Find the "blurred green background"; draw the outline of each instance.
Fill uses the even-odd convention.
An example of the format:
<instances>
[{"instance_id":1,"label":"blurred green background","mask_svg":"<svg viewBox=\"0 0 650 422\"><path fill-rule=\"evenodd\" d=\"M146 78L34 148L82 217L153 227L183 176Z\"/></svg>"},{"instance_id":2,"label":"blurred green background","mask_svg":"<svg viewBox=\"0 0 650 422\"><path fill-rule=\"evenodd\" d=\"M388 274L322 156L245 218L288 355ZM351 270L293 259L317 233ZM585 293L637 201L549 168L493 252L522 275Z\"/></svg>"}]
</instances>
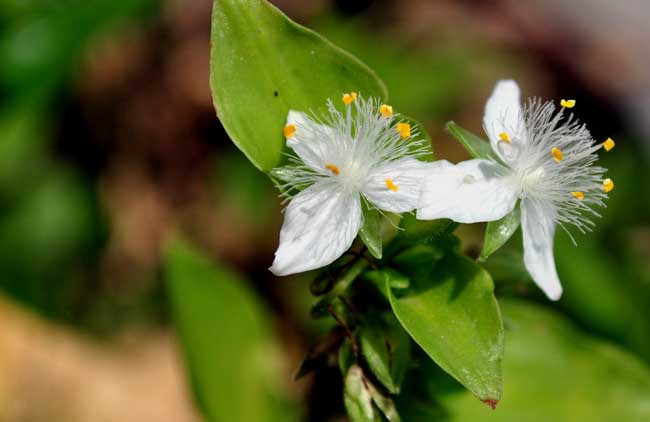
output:
<instances>
[{"instance_id":1,"label":"blurred green background","mask_svg":"<svg viewBox=\"0 0 650 422\"><path fill-rule=\"evenodd\" d=\"M1 0L0 5L0 288L0 420L104 420L191 421L201 419L199 410L216 420L344 420L340 380L335 364L294 383L292 375L311 344L333 322L310 320L309 275L275 279L269 271L281 223L281 204L271 182L233 147L215 115L208 85L211 0ZM497 78L515 78L521 83L524 95L577 99L576 114L600 141L612 136L618 146L601 158L616 186L593 234L576 235L577 247L559 230L554 253L566 293L558 303L550 304L530 281L524 270L519 236L486 262L503 300L506 328L519 325L522 336L506 337L503 412L490 415L497 420L570 420L599 399L600 386L618 375L630 385L647 383L650 348L650 76L647 70L650 6L643 0L616 3L605 0L546 1L280 0L273 2L294 20L313 28L372 67L389 88L391 105L423 122L431 135L436 156L456 162L468 156L442 128L451 119L480 134L483 105ZM478 420L466 396L452 396L430 418ZM476 258L482 242L482 224L459 228L464 253ZM527 381L526 370L545 359L539 348L548 335L550 367ZM547 308L528 313L517 304L522 297ZM572 396L574 405L546 407L559 396ZM531 338L537 317L552 327ZM650 397L637 397L638 408L649 411ZM515 392L538 381L537 389L518 396ZM553 338L556 325L558 329L569 341Z\"/></svg>"}]
</instances>

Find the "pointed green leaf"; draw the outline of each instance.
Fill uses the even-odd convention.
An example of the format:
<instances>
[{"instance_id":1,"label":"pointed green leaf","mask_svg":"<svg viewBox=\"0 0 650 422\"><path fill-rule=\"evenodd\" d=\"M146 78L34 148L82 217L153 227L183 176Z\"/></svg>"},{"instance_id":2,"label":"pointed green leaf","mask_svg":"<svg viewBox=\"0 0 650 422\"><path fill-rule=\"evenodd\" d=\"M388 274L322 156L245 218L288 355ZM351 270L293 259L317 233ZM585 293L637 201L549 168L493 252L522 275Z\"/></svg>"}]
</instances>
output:
<instances>
[{"instance_id":1,"label":"pointed green leaf","mask_svg":"<svg viewBox=\"0 0 650 422\"><path fill-rule=\"evenodd\" d=\"M265 0L214 0L212 22L210 74L211 88L216 111L229 136L255 166L265 172L280 164L284 141L282 132L289 109L319 112L325 110L328 97L338 102L343 92L356 91L365 96L387 97L385 86L372 70L348 53L335 46L318 34L293 22Z\"/></svg>"},{"instance_id":2,"label":"pointed green leaf","mask_svg":"<svg viewBox=\"0 0 650 422\"><path fill-rule=\"evenodd\" d=\"M372 398L374 404L383 414L386 419L390 422L400 422L401 420L393 400L380 392L373 384L369 383L367 387Z\"/></svg>"},{"instance_id":3,"label":"pointed green leaf","mask_svg":"<svg viewBox=\"0 0 650 422\"><path fill-rule=\"evenodd\" d=\"M479 260L482 261L486 260L491 254L495 252L508 241L515 232L519 226L521 217L520 212L520 208L517 204L513 211L501 219L500 220L488 222L486 229L483 247Z\"/></svg>"},{"instance_id":4,"label":"pointed green leaf","mask_svg":"<svg viewBox=\"0 0 650 422\"><path fill-rule=\"evenodd\" d=\"M363 212L364 222L359 232L359 236L366 246L373 257L381 260L382 254L382 215L378 210L369 208L367 204L363 203Z\"/></svg>"},{"instance_id":5,"label":"pointed green leaf","mask_svg":"<svg viewBox=\"0 0 650 422\"><path fill-rule=\"evenodd\" d=\"M392 399L383 395L364 374L361 368L357 364L350 366L344 381L344 403L351 422L369 422L382 421L380 411L389 422L401 422L394 403Z\"/></svg>"},{"instance_id":6,"label":"pointed green leaf","mask_svg":"<svg viewBox=\"0 0 650 422\"><path fill-rule=\"evenodd\" d=\"M210 262L187 244L178 240L171 243L166 255L166 278L176 331L179 336L189 371L193 389L200 408L208 420L266 422L296 419L295 409L285 408L281 400L284 393L277 363L281 357L271 336L268 314L242 280L233 273Z\"/></svg>"},{"instance_id":7,"label":"pointed green leaf","mask_svg":"<svg viewBox=\"0 0 650 422\"><path fill-rule=\"evenodd\" d=\"M473 158L490 158L495 159L497 158L493 152L490 143L471 132L459 126L455 122L451 121L447 123L446 128L450 134L454 136L463 146Z\"/></svg>"},{"instance_id":8,"label":"pointed green leaf","mask_svg":"<svg viewBox=\"0 0 650 422\"><path fill-rule=\"evenodd\" d=\"M499 309L493 293L493 283L488 273L468 258L451 254L430 266L417 269L411 277L411 287L406 290L390 291L390 301L393 311L402 325L411 336L436 363L482 400L499 400L501 396L501 360L503 352L503 328Z\"/></svg>"},{"instance_id":9,"label":"pointed green leaf","mask_svg":"<svg viewBox=\"0 0 650 422\"><path fill-rule=\"evenodd\" d=\"M436 401L440 401L455 420L513 422L518 421L650 421L650 369L639 358L611 344L585 334L566 318L547 308L517 300L503 300L501 304L508 329L506 333L507 350L503 361L505 398L494 411L461 391L435 392ZM440 383L431 379L432 385Z\"/></svg>"},{"instance_id":10,"label":"pointed green leaf","mask_svg":"<svg viewBox=\"0 0 650 422\"><path fill-rule=\"evenodd\" d=\"M372 397L368 388L367 380L365 380L362 369L356 365L352 365L349 369L344 381L344 403L349 417L352 422L367 422L377 420L378 416L373 405Z\"/></svg>"},{"instance_id":11,"label":"pointed green leaf","mask_svg":"<svg viewBox=\"0 0 650 422\"><path fill-rule=\"evenodd\" d=\"M391 394L399 394L400 386L410 360L410 338L392 316L393 321L380 321L376 318L366 318L362 323L359 334L361 351L368 366L375 376L386 388Z\"/></svg>"}]
</instances>

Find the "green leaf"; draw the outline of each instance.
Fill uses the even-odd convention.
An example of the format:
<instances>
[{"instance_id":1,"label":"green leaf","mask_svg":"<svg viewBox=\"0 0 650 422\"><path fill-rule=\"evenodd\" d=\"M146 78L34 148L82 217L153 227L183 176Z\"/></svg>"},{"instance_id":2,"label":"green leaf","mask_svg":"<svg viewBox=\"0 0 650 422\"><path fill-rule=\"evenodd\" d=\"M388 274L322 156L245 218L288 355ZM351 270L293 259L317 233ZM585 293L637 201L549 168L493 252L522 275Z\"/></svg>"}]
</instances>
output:
<instances>
[{"instance_id":1,"label":"green leaf","mask_svg":"<svg viewBox=\"0 0 650 422\"><path fill-rule=\"evenodd\" d=\"M363 278L373 284L382 294L388 300L388 294L385 287L388 285L392 288L401 289L408 288L410 284L410 279L406 276L391 268L385 268L387 269L368 271L363 274Z\"/></svg>"},{"instance_id":2,"label":"green leaf","mask_svg":"<svg viewBox=\"0 0 650 422\"><path fill-rule=\"evenodd\" d=\"M471 132L459 126L455 122L451 121L446 124L446 128L450 134L456 138L463 146L473 158L491 158L496 160L498 158L493 152L490 143Z\"/></svg>"},{"instance_id":3,"label":"green leaf","mask_svg":"<svg viewBox=\"0 0 650 422\"><path fill-rule=\"evenodd\" d=\"M386 419L390 422L400 422L401 420L396 408L394 401L390 398L380 392L373 384L369 384L368 389L372 398L373 402L377 408L381 411Z\"/></svg>"},{"instance_id":4,"label":"green leaf","mask_svg":"<svg viewBox=\"0 0 650 422\"><path fill-rule=\"evenodd\" d=\"M350 368L354 362L354 356L352 348L350 341L346 339L341 345L339 349L338 358L338 365L342 375L344 377L346 376Z\"/></svg>"},{"instance_id":5,"label":"green leaf","mask_svg":"<svg viewBox=\"0 0 650 422\"><path fill-rule=\"evenodd\" d=\"M176 330L180 339L196 398L207 419L217 421L260 421L295 420L295 409L280 405L283 392L277 364L281 358L271 336L268 314L242 280L230 271L212 264L187 244L177 240L170 244L166 256L166 277Z\"/></svg>"},{"instance_id":6,"label":"green leaf","mask_svg":"<svg viewBox=\"0 0 650 422\"><path fill-rule=\"evenodd\" d=\"M358 92L365 96L387 97L386 88L374 72L350 54L337 47L316 33L293 22L265 0L251 0L244 3L240 0L217 0L213 3L210 72L211 89L217 114L231 139L256 167L263 171L269 171L280 163L284 142L282 131L289 109L319 112L326 111L326 100L339 101L342 93L352 91Z\"/></svg>"},{"instance_id":7,"label":"green leaf","mask_svg":"<svg viewBox=\"0 0 650 422\"><path fill-rule=\"evenodd\" d=\"M370 369L376 377L386 388L391 394L399 394L400 386L407 368L410 361L410 338L399 325L397 321L380 321L376 318L366 318L362 323L359 334L360 339L361 351Z\"/></svg>"},{"instance_id":8,"label":"green leaf","mask_svg":"<svg viewBox=\"0 0 650 422\"><path fill-rule=\"evenodd\" d=\"M473 400L470 395L460 392L436 393L435 395L453 416L454 420L507 422L512 421L650 421L650 370L635 356L610 344L587 335L575 327L569 320L555 312L523 301L505 300L501 304L508 329L506 333L507 351L504 357L504 389L507 393L495 411ZM440 383L431 380L432 387Z\"/></svg>"},{"instance_id":9,"label":"green leaf","mask_svg":"<svg viewBox=\"0 0 650 422\"><path fill-rule=\"evenodd\" d=\"M362 369L356 365L352 365L348 371L344 381L344 403L349 417L352 422L365 422L378 420L368 386L367 381L364 377Z\"/></svg>"},{"instance_id":10,"label":"green leaf","mask_svg":"<svg viewBox=\"0 0 650 422\"><path fill-rule=\"evenodd\" d=\"M493 283L488 273L469 259L455 255L449 255L429 267L416 269L411 279L411 288L390 293L390 303L395 314L402 325L411 336L436 363L460 382L481 400L499 400L501 396L501 360L503 352L503 329L499 309L493 293Z\"/></svg>"},{"instance_id":11,"label":"green leaf","mask_svg":"<svg viewBox=\"0 0 650 422\"><path fill-rule=\"evenodd\" d=\"M446 252L443 247L435 244L417 244L406 249L393 257L393 263L401 269L407 270L419 267L420 266L429 266L433 263L444 257Z\"/></svg>"},{"instance_id":12,"label":"green leaf","mask_svg":"<svg viewBox=\"0 0 650 422\"><path fill-rule=\"evenodd\" d=\"M344 403L349 417L352 422L371 422L383 420L377 410L382 412L386 419L390 422L400 422L400 419L392 399L383 395L363 373L363 370L357 365L352 365L348 371L344 381Z\"/></svg>"},{"instance_id":13,"label":"green leaf","mask_svg":"<svg viewBox=\"0 0 650 422\"><path fill-rule=\"evenodd\" d=\"M381 260L382 254L382 215L378 210L369 208L367 204L363 203L363 214L364 222L359 232L359 236L366 246L373 257Z\"/></svg>"},{"instance_id":14,"label":"green leaf","mask_svg":"<svg viewBox=\"0 0 650 422\"><path fill-rule=\"evenodd\" d=\"M500 220L488 222L486 229L484 242L482 251L480 255L479 261L485 261L491 254L495 252L509 240L515 232L519 226L521 217L520 212L520 208L517 204L513 211L501 219Z\"/></svg>"},{"instance_id":15,"label":"green leaf","mask_svg":"<svg viewBox=\"0 0 650 422\"><path fill-rule=\"evenodd\" d=\"M399 226L404 229L398 233L389 244L385 245L384 260L404 251L405 249L418 244L425 244L429 245L434 244L439 248L456 247L453 245L454 241L452 234L458 224L451 220L445 219L422 221L416 219L414 215L410 214L404 214Z\"/></svg>"},{"instance_id":16,"label":"green leaf","mask_svg":"<svg viewBox=\"0 0 650 422\"><path fill-rule=\"evenodd\" d=\"M459 224L448 219L428 220L417 220L415 216L411 214L407 214L402 218L400 226L403 230L397 237L398 240L406 240L412 243L416 242L429 243L436 241L452 233Z\"/></svg>"}]
</instances>

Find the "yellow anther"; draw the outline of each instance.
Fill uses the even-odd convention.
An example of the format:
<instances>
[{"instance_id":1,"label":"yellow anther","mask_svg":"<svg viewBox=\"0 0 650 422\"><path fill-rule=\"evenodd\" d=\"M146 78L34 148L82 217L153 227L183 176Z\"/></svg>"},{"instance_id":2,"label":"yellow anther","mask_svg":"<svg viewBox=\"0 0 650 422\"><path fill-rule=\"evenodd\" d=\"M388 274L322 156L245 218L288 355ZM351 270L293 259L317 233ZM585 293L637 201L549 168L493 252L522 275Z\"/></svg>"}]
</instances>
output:
<instances>
[{"instance_id":1,"label":"yellow anther","mask_svg":"<svg viewBox=\"0 0 650 422\"><path fill-rule=\"evenodd\" d=\"M385 180L386 187L390 190L394 192L397 192L398 190L399 189L397 185L393 183L392 179L388 178Z\"/></svg>"},{"instance_id":2,"label":"yellow anther","mask_svg":"<svg viewBox=\"0 0 650 422\"><path fill-rule=\"evenodd\" d=\"M563 153L562 152L559 148L555 147L554 146L551 150L551 152L555 160L558 162L562 161L563 157Z\"/></svg>"},{"instance_id":3,"label":"yellow anther","mask_svg":"<svg viewBox=\"0 0 650 422\"><path fill-rule=\"evenodd\" d=\"M608 152L615 147L615 141L610 138L608 138L603 144L603 148Z\"/></svg>"},{"instance_id":4,"label":"yellow anther","mask_svg":"<svg viewBox=\"0 0 650 422\"><path fill-rule=\"evenodd\" d=\"M500 140L505 142L510 143L512 142L510 137L508 133L504 132L503 132L499 134L499 136Z\"/></svg>"},{"instance_id":5,"label":"yellow anther","mask_svg":"<svg viewBox=\"0 0 650 422\"><path fill-rule=\"evenodd\" d=\"M285 138L287 139L292 138L296 131L296 126L293 124L289 124L285 126L283 132Z\"/></svg>"},{"instance_id":6,"label":"yellow anther","mask_svg":"<svg viewBox=\"0 0 650 422\"><path fill-rule=\"evenodd\" d=\"M603 182L603 189L605 193L609 193L614 187L614 183L611 178L606 178Z\"/></svg>"},{"instance_id":7,"label":"yellow anther","mask_svg":"<svg viewBox=\"0 0 650 422\"><path fill-rule=\"evenodd\" d=\"M576 100L568 100L562 99L560 102L561 107L566 108L572 108L575 106L576 102Z\"/></svg>"},{"instance_id":8,"label":"yellow anther","mask_svg":"<svg viewBox=\"0 0 650 422\"><path fill-rule=\"evenodd\" d=\"M583 200L585 195L583 194L585 193L578 191L574 191L576 192L571 192L571 193L575 198L579 200Z\"/></svg>"},{"instance_id":9,"label":"yellow anther","mask_svg":"<svg viewBox=\"0 0 650 422\"><path fill-rule=\"evenodd\" d=\"M325 167L333 173L333 174L338 175L339 175L340 171L339 167L331 163L326 163Z\"/></svg>"},{"instance_id":10,"label":"yellow anther","mask_svg":"<svg viewBox=\"0 0 650 422\"><path fill-rule=\"evenodd\" d=\"M342 100L345 105L349 105L350 104L357 99L357 94L356 92L353 92L349 93L345 93L342 98Z\"/></svg>"},{"instance_id":11,"label":"yellow anther","mask_svg":"<svg viewBox=\"0 0 650 422\"><path fill-rule=\"evenodd\" d=\"M396 129L403 139L405 139L411 136L411 127L409 123L401 122L396 125Z\"/></svg>"},{"instance_id":12,"label":"yellow anther","mask_svg":"<svg viewBox=\"0 0 650 422\"><path fill-rule=\"evenodd\" d=\"M382 104L379 109L381 114L385 117L391 117L393 114L393 110L392 106L386 104Z\"/></svg>"}]
</instances>

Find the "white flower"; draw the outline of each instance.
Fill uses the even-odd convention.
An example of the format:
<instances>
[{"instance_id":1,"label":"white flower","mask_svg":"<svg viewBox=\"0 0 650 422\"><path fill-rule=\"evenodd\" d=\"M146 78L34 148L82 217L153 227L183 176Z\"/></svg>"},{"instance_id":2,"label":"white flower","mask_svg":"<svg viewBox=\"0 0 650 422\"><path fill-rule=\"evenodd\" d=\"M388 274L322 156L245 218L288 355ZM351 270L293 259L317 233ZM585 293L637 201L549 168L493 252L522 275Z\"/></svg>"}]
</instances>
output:
<instances>
[{"instance_id":1,"label":"white flower","mask_svg":"<svg viewBox=\"0 0 650 422\"><path fill-rule=\"evenodd\" d=\"M499 81L486 105L484 119L484 128L489 138L494 155L493 159L474 159L453 165L445 161L434 163L430 172L424 180L417 212L418 219L449 218L462 223L469 223L499 220L511 212L520 199L525 266L533 279L551 300L557 300L563 294L554 263L553 242L556 225L573 225L581 232L589 231L593 225L590 216L599 216L593 206L604 206L603 200L613 187L611 179L603 179L605 168L594 165L597 159L596 151L604 146L607 151L615 145L610 138L603 144L595 144L588 130L574 120L572 115L567 116L563 109L575 106L574 100L562 100L560 111L556 113L554 104L536 99L529 100L525 107L521 108L519 88L514 81Z\"/></svg>"},{"instance_id":2,"label":"white flower","mask_svg":"<svg viewBox=\"0 0 650 422\"><path fill-rule=\"evenodd\" d=\"M295 152L290 165L276 169L272 174L285 182L278 186L282 191L301 190L291 200L285 211L284 221L280 234L280 243L270 270L277 275L286 275L318 268L332 263L350 247L363 223L362 201L366 201L369 207L390 212L406 212L414 209L418 199L421 177L427 164L415 158L426 153L424 141L410 141L417 136L408 123L394 119L391 107L372 99L364 100L354 92L343 96L346 112L342 114L328 101L329 115L324 122L297 111L289 111L284 132L289 147Z\"/></svg>"}]
</instances>

